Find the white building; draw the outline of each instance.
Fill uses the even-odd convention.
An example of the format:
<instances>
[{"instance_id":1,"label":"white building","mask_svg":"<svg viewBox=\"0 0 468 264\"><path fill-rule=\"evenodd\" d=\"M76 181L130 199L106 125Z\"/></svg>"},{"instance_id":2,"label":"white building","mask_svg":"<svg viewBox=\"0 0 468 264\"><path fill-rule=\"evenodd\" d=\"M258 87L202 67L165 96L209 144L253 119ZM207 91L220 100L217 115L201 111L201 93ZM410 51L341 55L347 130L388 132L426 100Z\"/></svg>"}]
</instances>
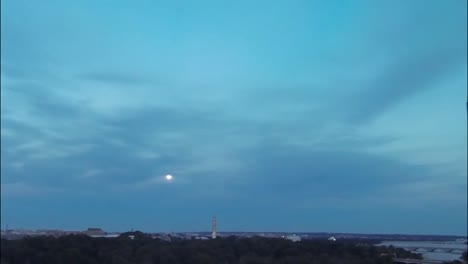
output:
<instances>
[{"instance_id":1,"label":"white building","mask_svg":"<svg viewBox=\"0 0 468 264\"><path fill-rule=\"evenodd\" d=\"M295 234L293 235L289 235L284 238L290 240L294 242L298 242L301 241L301 237L297 236Z\"/></svg>"}]
</instances>

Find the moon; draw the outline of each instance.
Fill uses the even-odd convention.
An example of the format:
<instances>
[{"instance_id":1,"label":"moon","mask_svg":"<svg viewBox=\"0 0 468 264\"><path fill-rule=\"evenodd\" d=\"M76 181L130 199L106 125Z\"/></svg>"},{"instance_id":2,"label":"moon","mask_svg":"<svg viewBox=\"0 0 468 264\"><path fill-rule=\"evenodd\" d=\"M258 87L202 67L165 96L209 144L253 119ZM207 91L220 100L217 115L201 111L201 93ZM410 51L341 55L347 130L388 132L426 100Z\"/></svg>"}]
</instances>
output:
<instances>
[{"instance_id":1,"label":"moon","mask_svg":"<svg viewBox=\"0 0 468 264\"><path fill-rule=\"evenodd\" d=\"M169 174L165 176L165 178L167 181L171 181L173 178L173 176Z\"/></svg>"}]
</instances>

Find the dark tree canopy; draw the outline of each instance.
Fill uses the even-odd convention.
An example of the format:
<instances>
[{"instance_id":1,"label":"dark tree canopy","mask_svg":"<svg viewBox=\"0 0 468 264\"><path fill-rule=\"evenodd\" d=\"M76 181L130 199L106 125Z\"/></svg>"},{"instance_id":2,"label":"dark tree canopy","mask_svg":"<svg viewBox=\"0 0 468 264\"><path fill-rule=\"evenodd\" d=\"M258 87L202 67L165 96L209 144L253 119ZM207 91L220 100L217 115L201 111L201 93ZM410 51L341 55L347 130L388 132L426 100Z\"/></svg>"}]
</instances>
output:
<instances>
[{"instance_id":1,"label":"dark tree canopy","mask_svg":"<svg viewBox=\"0 0 468 264\"><path fill-rule=\"evenodd\" d=\"M179 263L196 264L300 264L369 264L373 263L378 264L392 263L392 257L420 258L420 255L410 253L402 249L379 247L374 246L370 243L352 241L340 242L333 242L318 240L308 240L295 243L287 240L281 239L256 237L248 238L241 238L231 237L212 240L175 240L168 242L152 238L141 233L132 233L134 240L128 237L131 233L115 238L93 238L83 235L72 235L55 238L51 237L28 237L18 240L2 240L1 247L1 264L129 264L175 264Z\"/></svg>"}]
</instances>

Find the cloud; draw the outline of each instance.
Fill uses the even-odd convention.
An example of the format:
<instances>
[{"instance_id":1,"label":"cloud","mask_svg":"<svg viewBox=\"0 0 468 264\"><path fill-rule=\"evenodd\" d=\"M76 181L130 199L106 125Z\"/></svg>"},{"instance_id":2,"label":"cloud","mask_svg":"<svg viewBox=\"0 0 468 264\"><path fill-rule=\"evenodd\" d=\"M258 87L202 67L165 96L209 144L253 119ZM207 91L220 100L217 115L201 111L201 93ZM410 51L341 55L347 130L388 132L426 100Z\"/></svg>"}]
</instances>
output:
<instances>
[{"instance_id":1,"label":"cloud","mask_svg":"<svg viewBox=\"0 0 468 264\"><path fill-rule=\"evenodd\" d=\"M356 151L352 152L316 150L304 148L271 144L265 145L241 155L245 164L240 174L230 179L232 186L237 192L247 196L252 195L261 188L266 202L274 199L277 203L315 199L319 202L327 197L333 197L343 199L349 199L363 196L378 195L380 191L399 186L424 179L435 181L429 167L412 165L381 156L368 154Z\"/></svg>"},{"instance_id":2,"label":"cloud","mask_svg":"<svg viewBox=\"0 0 468 264\"><path fill-rule=\"evenodd\" d=\"M153 151L148 150L145 150L135 153L135 155L143 159L156 159L161 157L161 155Z\"/></svg>"},{"instance_id":3,"label":"cloud","mask_svg":"<svg viewBox=\"0 0 468 264\"><path fill-rule=\"evenodd\" d=\"M91 169L86 171L81 175L80 174L80 178L90 178L94 177L99 174L103 172L100 170L95 169Z\"/></svg>"},{"instance_id":4,"label":"cloud","mask_svg":"<svg viewBox=\"0 0 468 264\"><path fill-rule=\"evenodd\" d=\"M2 62L1 67L2 81L10 79L21 79L29 77L28 72L20 69L16 67L13 67L8 64L6 64Z\"/></svg>"},{"instance_id":5,"label":"cloud","mask_svg":"<svg viewBox=\"0 0 468 264\"><path fill-rule=\"evenodd\" d=\"M55 144L51 142L36 141L32 141L18 146L16 148L9 150L9 154L16 156L22 155L29 158L34 159L54 159L67 157L75 155L92 150L96 146L93 144L81 144L83 143L73 145L63 144Z\"/></svg>"},{"instance_id":6,"label":"cloud","mask_svg":"<svg viewBox=\"0 0 468 264\"><path fill-rule=\"evenodd\" d=\"M410 54L401 58L388 67L382 69L382 72L375 77L375 79L365 84L364 89L352 94L348 98L341 102L341 105L346 106L346 115L349 122L355 122L360 123L370 121L388 109L393 107L406 98L434 87L437 82L444 79L448 75L466 66L466 48L462 50L458 49L438 50L421 54Z\"/></svg>"},{"instance_id":7,"label":"cloud","mask_svg":"<svg viewBox=\"0 0 468 264\"><path fill-rule=\"evenodd\" d=\"M310 16L310 9L301 5L276 6L264 13L264 5L252 6L251 16L242 22L235 19L212 23L209 15L201 19L184 18L174 27L149 27L146 18L121 25L140 28L131 38L122 39L115 23L133 14L118 9L103 23L101 14L87 18L80 8L63 10L64 6L44 3L26 11L13 0L8 17L2 25L2 67L2 166L2 188L15 195L25 194L36 195L61 188L64 206L71 203L102 202L96 210L120 208L123 203L137 214L141 208L175 208L193 210L192 215L209 214L217 210L234 215L245 214L248 219L275 215L279 206L288 212L304 216L304 223L312 218L310 208L317 208L320 213L368 210L369 214L388 207L395 216L401 213L397 204L405 201L404 210L432 204L438 212L444 211L443 201L455 204L466 192L455 186L464 184L461 139L455 138L448 143L439 139L443 130L455 130L459 128L428 126L431 136L419 132L426 128L410 119L402 106L409 98L426 109L427 123L435 123L458 110L447 107L460 93L450 81L466 64L466 39L466 8L459 8L454 4L427 2L421 12L422 2L362 3L357 6L313 6L319 16ZM155 16L148 7L148 19L158 19L153 25L174 25L170 7L164 16ZM433 96L426 101L424 95L434 88L445 89L454 97ZM322 15L324 11L341 12L338 21ZM174 181L167 185L161 177L167 173L174 174ZM385 114L395 112L395 120L388 123ZM415 221L428 215L415 214L408 216ZM443 107L447 108L446 115L435 115ZM271 25L279 25L280 31L271 32ZM438 101L438 109L429 106ZM293 14L291 20L281 17ZM89 43L75 40L92 39ZM212 11L200 6L202 12Z\"/></svg>"},{"instance_id":8,"label":"cloud","mask_svg":"<svg viewBox=\"0 0 468 264\"><path fill-rule=\"evenodd\" d=\"M318 200L314 197L304 199L297 203L297 208L312 209L319 209L325 207L343 210L350 209L358 211L382 208L387 208L387 210L416 210L430 207L435 208L440 207L461 208L466 207L466 186L461 186L457 184L447 184L440 180L439 182L431 181L431 182L420 180L415 181L410 181L383 186L374 192L364 193L356 196L342 197L338 196L333 193L323 196Z\"/></svg>"},{"instance_id":9,"label":"cloud","mask_svg":"<svg viewBox=\"0 0 468 264\"><path fill-rule=\"evenodd\" d=\"M10 129L1 128L0 135L1 133L2 138L5 137L10 137L14 136L14 132Z\"/></svg>"},{"instance_id":10,"label":"cloud","mask_svg":"<svg viewBox=\"0 0 468 264\"><path fill-rule=\"evenodd\" d=\"M32 197L48 195L53 194L60 194L63 189L53 187L37 186L32 185L24 182L6 183L1 182L1 196L6 198L9 197Z\"/></svg>"},{"instance_id":11,"label":"cloud","mask_svg":"<svg viewBox=\"0 0 468 264\"><path fill-rule=\"evenodd\" d=\"M146 78L146 77L135 74L131 74L127 71L123 71L121 72L97 72L82 74L77 76L77 78L82 80L109 83L119 85L126 85L124 86L133 85L142 85L150 83L150 79Z\"/></svg>"},{"instance_id":12,"label":"cloud","mask_svg":"<svg viewBox=\"0 0 468 264\"><path fill-rule=\"evenodd\" d=\"M127 147L128 145L127 143L120 139L116 138L109 138L108 137L107 142L110 144L114 146L121 147Z\"/></svg>"},{"instance_id":13,"label":"cloud","mask_svg":"<svg viewBox=\"0 0 468 264\"><path fill-rule=\"evenodd\" d=\"M224 112L211 109L196 109L188 105L183 108L152 107L141 110L128 111L117 117L85 113L98 123L98 130L83 137L80 130L59 128L66 133L67 138L59 140L46 134L45 129L39 126L44 135L38 140L18 143L12 149L16 155L24 155L32 159L61 158L68 166L63 168L42 168L43 174L52 169L55 180L61 174L66 175L84 173L76 171L81 166L99 169L99 179L93 179L94 182L105 182L110 185L130 184L141 187L156 183L146 177L155 173L176 173L180 175L180 180L195 181L193 194L201 194L205 192L204 184L226 190L230 188L231 180L235 184L238 177L249 182L256 179L244 178L244 175L258 175L272 174L268 167L279 162L276 158L257 167L258 163L253 165L245 157L256 159L252 155L265 156L254 148L262 144L272 146L271 155L280 149L273 150L276 145L275 141L283 142L285 148L298 155L298 146L307 147L319 152L309 154L316 159L321 155L331 155L329 159L336 158L329 153L335 150L338 157L341 151L385 144L396 139L387 137L363 138L345 126L336 126L325 123L309 124L298 126L288 121L263 119L238 118L227 120ZM25 132L32 131L27 122L9 121L8 126L15 126ZM116 173L110 171L116 164L127 170ZM87 171L85 175L94 175L98 173ZM303 161L298 167L307 166L307 162ZM230 196L238 195L233 192L229 192ZM264 178L267 183L271 180ZM348 129L347 133L341 132ZM320 158L324 161L328 158Z\"/></svg>"},{"instance_id":14,"label":"cloud","mask_svg":"<svg viewBox=\"0 0 468 264\"><path fill-rule=\"evenodd\" d=\"M140 187L144 187L156 185L162 184L166 183L169 184L169 182L165 180L164 175L156 175L154 176L153 176L136 183L136 186Z\"/></svg>"},{"instance_id":15,"label":"cloud","mask_svg":"<svg viewBox=\"0 0 468 264\"><path fill-rule=\"evenodd\" d=\"M11 167L18 170L23 168L25 165L25 163L21 162L15 162L11 164Z\"/></svg>"}]
</instances>

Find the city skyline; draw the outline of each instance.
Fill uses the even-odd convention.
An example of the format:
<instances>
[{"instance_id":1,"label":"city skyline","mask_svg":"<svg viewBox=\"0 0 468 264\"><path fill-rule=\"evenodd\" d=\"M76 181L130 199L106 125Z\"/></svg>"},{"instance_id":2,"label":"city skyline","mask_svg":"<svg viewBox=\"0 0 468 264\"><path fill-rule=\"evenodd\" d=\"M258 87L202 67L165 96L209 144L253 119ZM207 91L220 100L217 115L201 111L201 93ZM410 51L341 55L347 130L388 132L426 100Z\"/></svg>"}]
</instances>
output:
<instances>
[{"instance_id":1,"label":"city skyline","mask_svg":"<svg viewBox=\"0 0 468 264\"><path fill-rule=\"evenodd\" d=\"M466 235L467 231L467 2L462 0L366 1L185 1L98 2L88 0L76 2L3 0L1 11L1 224L34 229L44 227L74 230L95 226L108 230L188 231L209 230L211 217L216 214L220 230L255 231Z\"/></svg>"}]
</instances>

